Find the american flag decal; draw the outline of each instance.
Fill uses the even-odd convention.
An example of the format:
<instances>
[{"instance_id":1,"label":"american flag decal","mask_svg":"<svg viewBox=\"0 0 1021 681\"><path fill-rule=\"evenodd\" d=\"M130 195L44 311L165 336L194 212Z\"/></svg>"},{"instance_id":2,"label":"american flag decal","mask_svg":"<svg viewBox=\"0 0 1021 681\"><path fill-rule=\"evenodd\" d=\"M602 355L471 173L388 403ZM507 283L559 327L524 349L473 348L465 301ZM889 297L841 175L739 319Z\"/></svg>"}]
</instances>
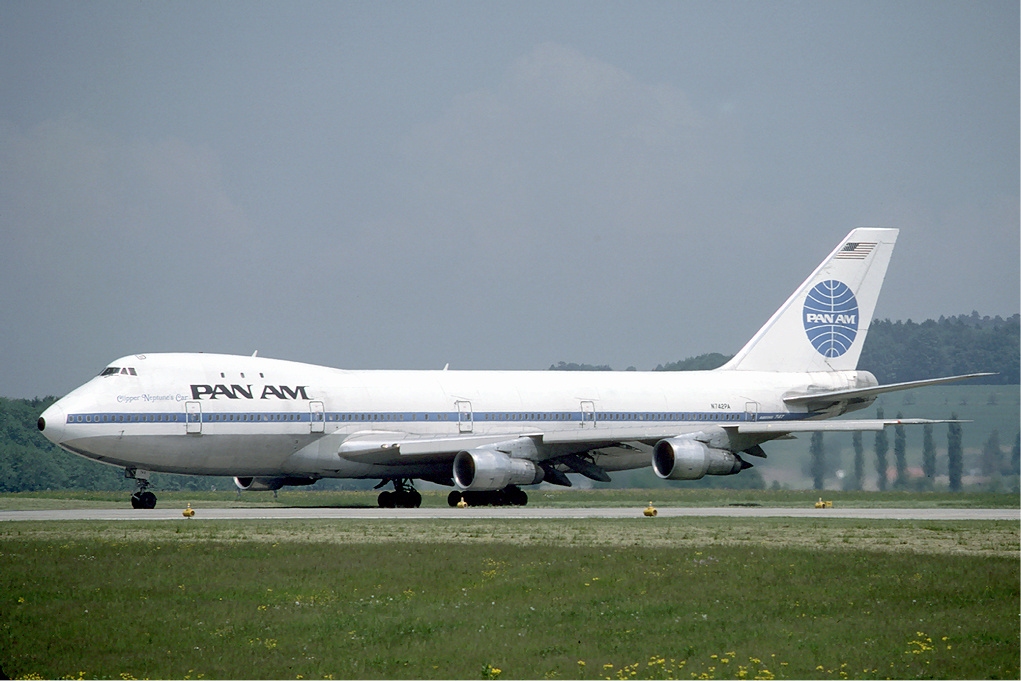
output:
<instances>
[{"instance_id":1,"label":"american flag decal","mask_svg":"<svg viewBox=\"0 0 1021 681\"><path fill-rule=\"evenodd\" d=\"M877 242L847 242L844 246L836 255L836 259L852 259L861 260L866 258L875 247Z\"/></svg>"}]
</instances>

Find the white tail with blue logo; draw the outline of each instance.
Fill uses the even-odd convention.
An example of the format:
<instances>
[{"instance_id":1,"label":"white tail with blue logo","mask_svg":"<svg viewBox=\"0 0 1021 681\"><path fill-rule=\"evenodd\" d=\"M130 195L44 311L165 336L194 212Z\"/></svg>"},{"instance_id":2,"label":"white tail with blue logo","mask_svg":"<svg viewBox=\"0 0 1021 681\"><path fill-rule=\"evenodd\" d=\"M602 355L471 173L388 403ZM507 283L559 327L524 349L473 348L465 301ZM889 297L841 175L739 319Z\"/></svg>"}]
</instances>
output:
<instances>
[{"instance_id":1,"label":"white tail with blue logo","mask_svg":"<svg viewBox=\"0 0 1021 681\"><path fill-rule=\"evenodd\" d=\"M809 277L723 369L734 370L802 372L810 371L850 371L856 368L898 234L897 228L859 228L850 232Z\"/></svg>"}]
</instances>

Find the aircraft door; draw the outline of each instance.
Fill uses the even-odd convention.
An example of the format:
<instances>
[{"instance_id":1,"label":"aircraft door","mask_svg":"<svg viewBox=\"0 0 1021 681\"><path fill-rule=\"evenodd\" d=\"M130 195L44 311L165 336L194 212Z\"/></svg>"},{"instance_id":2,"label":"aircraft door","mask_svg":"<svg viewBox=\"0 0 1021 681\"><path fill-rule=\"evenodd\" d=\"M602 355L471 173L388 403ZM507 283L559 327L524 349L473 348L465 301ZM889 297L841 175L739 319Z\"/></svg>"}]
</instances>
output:
<instances>
[{"instance_id":1,"label":"aircraft door","mask_svg":"<svg viewBox=\"0 0 1021 681\"><path fill-rule=\"evenodd\" d=\"M325 433L325 416L324 403L320 401L312 401L309 403L310 411L310 433Z\"/></svg>"},{"instance_id":2,"label":"aircraft door","mask_svg":"<svg viewBox=\"0 0 1021 681\"><path fill-rule=\"evenodd\" d=\"M188 401L185 403L186 409L186 433L189 434L201 435L202 431L202 424L201 403L197 401Z\"/></svg>"},{"instance_id":3,"label":"aircraft door","mask_svg":"<svg viewBox=\"0 0 1021 681\"><path fill-rule=\"evenodd\" d=\"M754 401L748 401L745 408L746 416L746 421L758 421L758 415L759 403Z\"/></svg>"},{"instance_id":4,"label":"aircraft door","mask_svg":"<svg viewBox=\"0 0 1021 681\"><path fill-rule=\"evenodd\" d=\"M455 403L457 408L459 429L459 433L469 433L473 432L473 416L472 407L470 401L463 400L459 400Z\"/></svg>"},{"instance_id":5,"label":"aircraft door","mask_svg":"<svg viewBox=\"0 0 1021 681\"><path fill-rule=\"evenodd\" d=\"M586 400L581 402L581 412L582 418L581 427L594 427L596 424L596 417L594 405L594 402Z\"/></svg>"}]
</instances>

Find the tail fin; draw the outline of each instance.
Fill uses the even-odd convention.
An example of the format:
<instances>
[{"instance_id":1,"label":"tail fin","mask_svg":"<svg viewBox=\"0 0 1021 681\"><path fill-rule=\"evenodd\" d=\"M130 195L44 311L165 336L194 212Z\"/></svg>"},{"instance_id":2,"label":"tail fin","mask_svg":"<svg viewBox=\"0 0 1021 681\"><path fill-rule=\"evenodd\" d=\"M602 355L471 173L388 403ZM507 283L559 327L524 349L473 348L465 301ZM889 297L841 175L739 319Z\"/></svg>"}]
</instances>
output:
<instances>
[{"instance_id":1,"label":"tail fin","mask_svg":"<svg viewBox=\"0 0 1021 681\"><path fill-rule=\"evenodd\" d=\"M849 233L811 275L736 355L721 369L730 370L794 371L825 371L852 370L856 368L898 233L898 229L858 228Z\"/></svg>"}]
</instances>

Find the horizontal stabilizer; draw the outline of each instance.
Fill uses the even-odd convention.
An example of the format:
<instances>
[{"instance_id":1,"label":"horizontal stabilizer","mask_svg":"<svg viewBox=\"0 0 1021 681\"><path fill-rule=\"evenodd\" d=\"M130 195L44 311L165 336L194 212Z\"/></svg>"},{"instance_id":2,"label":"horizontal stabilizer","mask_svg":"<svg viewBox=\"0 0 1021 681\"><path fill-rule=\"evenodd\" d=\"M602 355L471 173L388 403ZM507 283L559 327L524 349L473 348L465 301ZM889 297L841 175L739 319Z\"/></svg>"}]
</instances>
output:
<instances>
[{"instance_id":1,"label":"horizontal stabilizer","mask_svg":"<svg viewBox=\"0 0 1021 681\"><path fill-rule=\"evenodd\" d=\"M973 378L995 375L987 372L896 383L869 387L783 397L784 401L788 406L800 406L812 409L821 408L834 403L853 400L863 400L876 397L881 394L965 380Z\"/></svg>"}]
</instances>

